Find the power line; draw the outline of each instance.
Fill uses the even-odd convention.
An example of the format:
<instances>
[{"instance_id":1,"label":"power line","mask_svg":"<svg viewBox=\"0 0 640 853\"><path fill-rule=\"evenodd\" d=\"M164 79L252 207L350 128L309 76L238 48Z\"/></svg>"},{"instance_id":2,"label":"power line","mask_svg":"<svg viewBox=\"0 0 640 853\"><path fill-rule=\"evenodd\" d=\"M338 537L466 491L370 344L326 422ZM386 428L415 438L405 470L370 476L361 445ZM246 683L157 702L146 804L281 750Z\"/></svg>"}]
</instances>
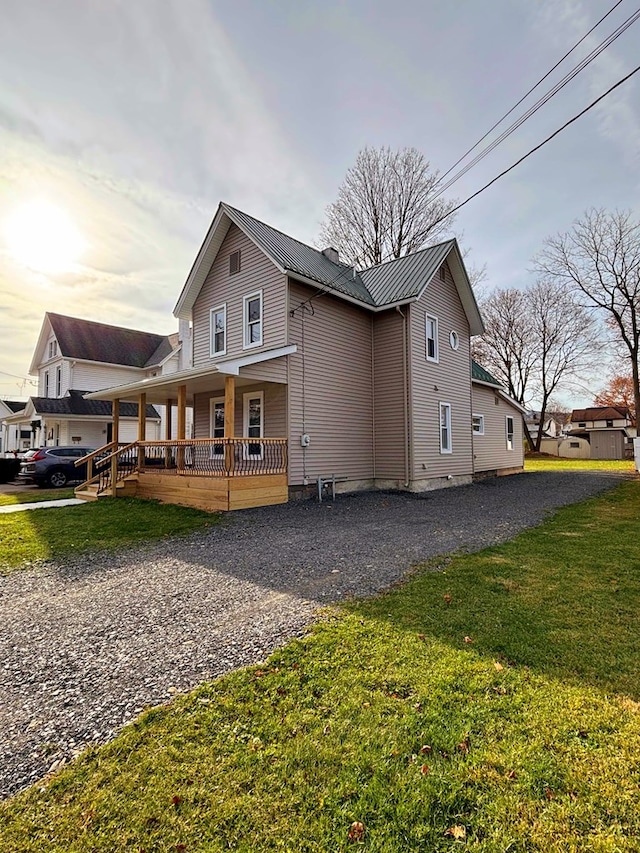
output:
<instances>
[{"instance_id":1,"label":"power line","mask_svg":"<svg viewBox=\"0 0 640 853\"><path fill-rule=\"evenodd\" d=\"M640 9L637 9L632 15L594 49L533 105L494 140L477 154L474 158L443 185L430 199L434 200L441 196L445 191L492 151L516 130L580 73L635 22L640 18Z\"/></svg>"},{"instance_id":2,"label":"power line","mask_svg":"<svg viewBox=\"0 0 640 853\"><path fill-rule=\"evenodd\" d=\"M593 25L589 31L564 54L562 58L555 63L549 71L534 84L514 105L511 109L507 112L471 147L440 177L439 182L443 180L449 174L481 143L488 137L490 133L494 130L546 79L550 76L569 55L623 2L623 0L618 0L610 10Z\"/></svg>"},{"instance_id":3,"label":"power line","mask_svg":"<svg viewBox=\"0 0 640 853\"><path fill-rule=\"evenodd\" d=\"M612 92L628 80L640 70L640 66L638 66L592 102L580 112L574 116L540 143L529 151L510 166L495 177L481 188L436 221L434 225L438 224L457 211L488 188L538 150L595 106Z\"/></svg>"}]
</instances>

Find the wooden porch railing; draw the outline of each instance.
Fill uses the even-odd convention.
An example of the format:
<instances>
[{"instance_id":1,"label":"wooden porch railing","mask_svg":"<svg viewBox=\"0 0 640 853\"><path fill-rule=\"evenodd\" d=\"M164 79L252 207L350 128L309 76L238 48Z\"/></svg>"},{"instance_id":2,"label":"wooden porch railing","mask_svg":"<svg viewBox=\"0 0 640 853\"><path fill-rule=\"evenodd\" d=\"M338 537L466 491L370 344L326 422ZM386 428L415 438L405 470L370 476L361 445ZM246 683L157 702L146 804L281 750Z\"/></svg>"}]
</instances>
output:
<instances>
[{"instance_id":1,"label":"wooden porch railing","mask_svg":"<svg viewBox=\"0 0 640 853\"><path fill-rule=\"evenodd\" d=\"M288 441L284 438L235 438L212 438L158 441L138 441L125 445L112 443L77 461L76 465L87 463L87 479L77 490L81 490L94 483L98 483L98 495L110 491L115 494L115 485L135 472L156 473L210 477L242 477L286 473L288 465Z\"/></svg>"}]
</instances>

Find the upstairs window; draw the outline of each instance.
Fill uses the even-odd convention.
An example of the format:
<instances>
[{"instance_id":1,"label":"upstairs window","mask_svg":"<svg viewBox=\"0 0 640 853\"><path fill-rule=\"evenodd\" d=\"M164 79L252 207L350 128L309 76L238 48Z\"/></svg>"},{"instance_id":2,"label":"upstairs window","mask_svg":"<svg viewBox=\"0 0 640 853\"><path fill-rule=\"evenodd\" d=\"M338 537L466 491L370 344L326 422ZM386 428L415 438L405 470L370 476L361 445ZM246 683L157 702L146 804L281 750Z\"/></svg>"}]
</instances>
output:
<instances>
[{"instance_id":1,"label":"upstairs window","mask_svg":"<svg viewBox=\"0 0 640 853\"><path fill-rule=\"evenodd\" d=\"M49 397L49 372L47 369L44 373L44 397Z\"/></svg>"},{"instance_id":2,"label":"upstairs window","mask_svg":"<svg viewBox=\"0 0 640 853\"><path fill-rule=\"evenodd\" d=\"M451 405L447 403L439 403L440 427L440 454L448 454L452 453L451 422Z\"/></svg>"},{"instance_id":3,"label":"upstairs window","mask_svg":"<svg viewBox=\"0 0 640 853\"><path fill-rule=\"evenodd\" d=\"M262 300L262 291L244 297L243 301L244 331L244 348L249 348L262 345L263 340L262 323L262 315L263 311Z\"/></svg>"},{"instance_id":4,"label":"upstairs window","mask_svg":"<svg viewBox=\"0 0 640 853\"><path fill-rule=\"evenodd\" d=\"M438 337L438 320L435 316L426 315L426 358L428 361L437 362L439 361Z\"/></svg>"},{"instance_id":5,"label":"upstairs window","mask_svg":"<svg viewBox=\"0 0 640 853\"><path fill-rule=\"evenodd\" d=\"M226 353L226 304L211 309L210 314L210 353L211 357L223 355Z\"/></svg>"},{"instance_id":6,"label":"upstairs window","mask_svg":"<svg viewBox=\"0 0 640 853\"><path fill-rule=\"evenodd\" d=\"M578 425L578 427L582 428L586 428L586 422L579 422Z\"/></svg>"},{"instance_id":7,"label":"upstairs window","mask_svg":"<svg viewBox=\"0 0 640 853\"><path fill-rule=\"evenodd\" d=\"M510 451L514 450L514 418L511 416L506 416L506 448Z\"/></svg>"},{"instance_id":8,"label":"upstairs window","mask_svg":"<svg viewBox=\"0 0 640 853\"><path fill-rule=\"evenodd\" d=\"M57 398L61 397L62 377L62 369L60 365L56 369L56 387L55 394Z\"/></svg>"},{"instance_id":9,"label":"upstairs window","mask_svg":"<svg viewBox=\"0 0 640 853\"><path fill-rule=\"evenodd\" d=\"M613 420L611 419L607 419L606 421L606 425L608 428L612 428L613 426Z\"/></svg>"},{"instance_id":10,"label":"upstairs window","mask_svg":"<svg viewBox=\"0 0 640 853\"><path fill-rule=\"evenodd\" d=\"M57 340L53 339L54 340L49 341L48 348L48 358L50 359L54 358L57 354Z\"/></svg>"},{"instance_id":11,"label":"upstairs window","mask_svg":"<svg viewBox=\"0 0 640 853\"><path fill-rule=\"evenodd\" d=\"M233 275L239 273L241 269L241 252L242 251L238 250L230 254L229 261L229 275Z\"/></svg>"}]
</instances>

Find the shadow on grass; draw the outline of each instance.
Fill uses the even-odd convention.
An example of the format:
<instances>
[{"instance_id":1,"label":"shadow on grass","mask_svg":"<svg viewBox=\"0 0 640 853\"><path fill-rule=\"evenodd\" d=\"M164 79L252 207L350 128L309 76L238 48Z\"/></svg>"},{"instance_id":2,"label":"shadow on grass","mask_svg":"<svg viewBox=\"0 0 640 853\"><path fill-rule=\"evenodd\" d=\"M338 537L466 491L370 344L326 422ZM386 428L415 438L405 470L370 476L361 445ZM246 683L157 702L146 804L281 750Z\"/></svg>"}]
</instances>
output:
<instances>
[{"instance_id":1,"label":"shadow on grass","mask_svg":"<svg viewBox=\"0 0 640 853\"><path fill-rule=\"evenodd\" d=\"M363 615L393 622L395 626L491 657L504 666L526 666L561 681L582 682L640 700L640 540L637 520L640 516L640 482L633 481L597 499L562 509L546 524L527 531L506 544L474 554L433 561L442 571L421 571L398 590L372 600L349 606Z\"/></svg>"}]
</instances>

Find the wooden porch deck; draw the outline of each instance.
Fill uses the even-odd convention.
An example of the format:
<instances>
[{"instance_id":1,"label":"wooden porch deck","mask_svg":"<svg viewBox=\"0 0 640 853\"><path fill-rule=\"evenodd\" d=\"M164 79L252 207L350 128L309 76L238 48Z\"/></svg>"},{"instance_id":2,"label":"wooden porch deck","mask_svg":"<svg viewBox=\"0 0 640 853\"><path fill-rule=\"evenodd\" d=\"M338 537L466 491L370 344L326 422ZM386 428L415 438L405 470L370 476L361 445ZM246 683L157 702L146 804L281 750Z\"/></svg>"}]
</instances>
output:
<instances>
[{"instance_id":1,"label":"wooden porch deck","mask_svg":"<svg viewBox=\"0 0 640 853\"><path fill-rule=\"evenodd\" d=\"M145 498L212 511L225 511L284 503L288 501L287 440L276 438L233 438L160 441L137 441L127 445L108 445L86 458L88 469L87 481L76 489L77 497L87 500L121 496Z\"/></svg>"}]
</instances>

